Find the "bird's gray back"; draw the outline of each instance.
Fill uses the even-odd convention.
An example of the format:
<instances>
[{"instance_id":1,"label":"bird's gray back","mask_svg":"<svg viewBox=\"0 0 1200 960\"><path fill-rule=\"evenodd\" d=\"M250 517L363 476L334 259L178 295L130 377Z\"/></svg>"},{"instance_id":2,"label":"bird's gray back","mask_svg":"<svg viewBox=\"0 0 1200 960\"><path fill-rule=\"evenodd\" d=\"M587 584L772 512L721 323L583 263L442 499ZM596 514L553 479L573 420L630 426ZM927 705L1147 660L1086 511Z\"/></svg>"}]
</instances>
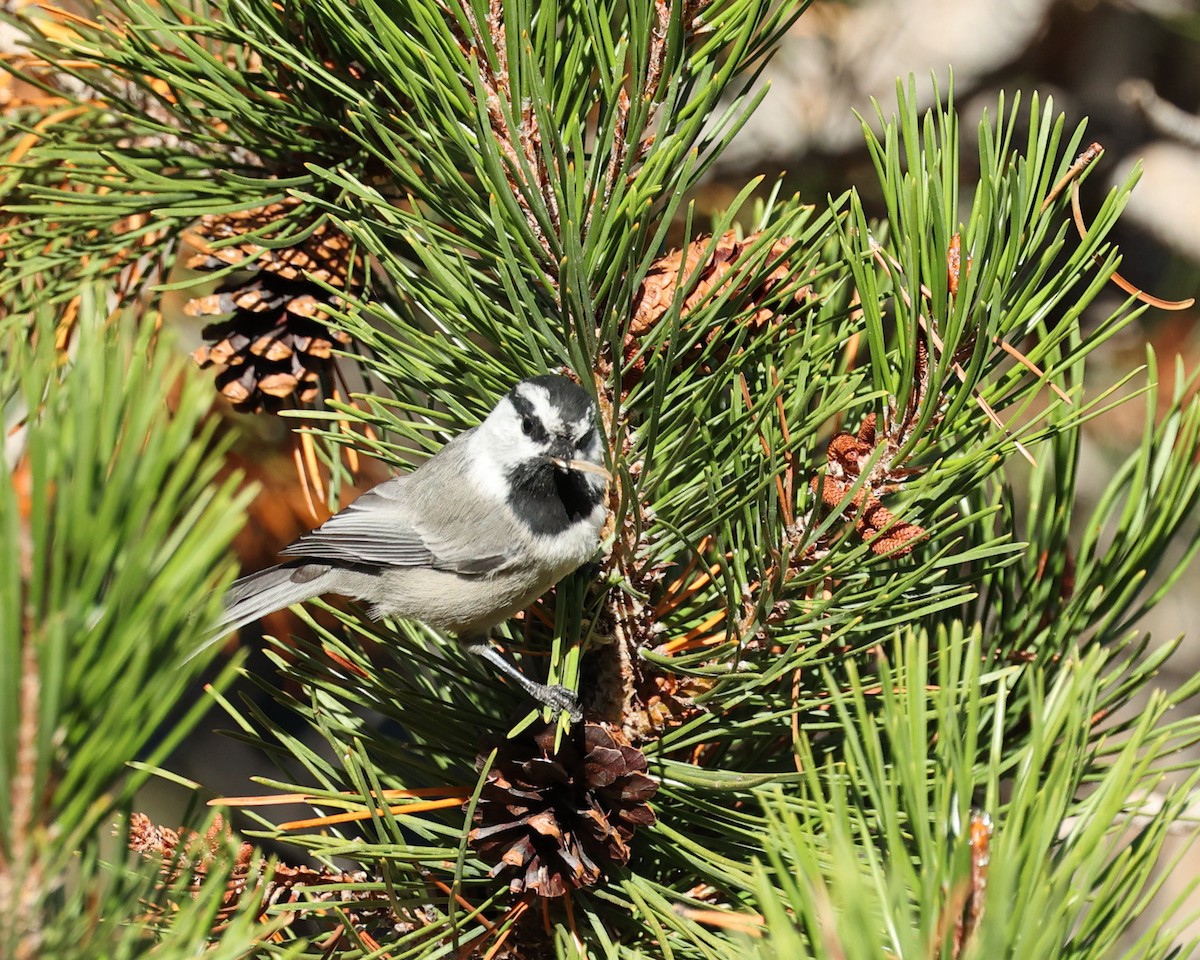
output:
<instances>
[{"instance_id":1,"label":"bird's gray back","mask_svg":"<svg viewBox=\"0 0 1200 960\"><path fill-rule=\"evenodd\" d=\"M342 511L282 551L284 555L325 560L334 563L403 568L426 567L467 576L485 576L509 564L527 538L505 503L497 501L476 483L466 465L466 455L475 430L468 430L455 438L412 473L390 479L361 495Z\"/></svg>"}]
</instances>

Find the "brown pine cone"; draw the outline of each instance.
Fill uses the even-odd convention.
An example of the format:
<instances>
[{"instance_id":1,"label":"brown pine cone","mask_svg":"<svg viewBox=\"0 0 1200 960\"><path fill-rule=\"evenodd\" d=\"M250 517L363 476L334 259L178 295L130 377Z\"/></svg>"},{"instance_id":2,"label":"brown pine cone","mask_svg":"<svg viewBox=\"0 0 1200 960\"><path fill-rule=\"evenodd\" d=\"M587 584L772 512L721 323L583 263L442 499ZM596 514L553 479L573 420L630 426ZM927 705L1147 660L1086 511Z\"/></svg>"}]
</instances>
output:
<instances>
[{"instance_id":1,"label":"brown pine cone","mask_svg":"<svg viewBox=\"0 0 1200 960\"><path fill-rule=\"evenodd\" d=\"M236 272L224 278L214 293L189 300L184 311L191 316L224 316L201 331L209 343L192 354L201 367L218 366L217 388L241 412L277 411L285 406L315 401L332 372L334 349L351 343L350 335L321 323L321 317L342 300L319 286L314 279L344 289L351 274L361 274L361 263L352 253L350 240L322 222L294 246L270 249L252 240L213 249L211 242L245 234L280 220L297 201L289 200L253 210L203 217L189 238L202 250L186 262L193 270L214 271L238 263L251 273Z\"/></svg>"},{"instance_id":2,"label":"brown pine cone","mask_svg":"<svg viewBox=\"0 0 1200 960\"><path fill-rule=\"evenodd\" d=\"M831 439L827 449L827 469L825 475L812 477L812 490L828 509L837 509L859 480L876 449L876 414L870 413L864 419L857 436L841 431ZM924 528L899 519L885 507L879 497L885 490L886 484L881 481L874 484L870 476L853 494L845 512L862 510L856 516L856 528L876 555L907 556L916 544L927 536Z\"/></svg>"},{"instance_id":3,"label":"brown pine cone","mask_svg":"<svg viewBox=\"0 0 1200 960\"><path fill-rule=\"evenodd\" d=\"M554 753L555 724L497 744L498 753L476 807L469 842L483 861L493 865L492 876L508 876L511 892L530 891L544 897L560 897L573 888L595 884L609 865L629 862L629 842L638 826L653 825L656 817L647 802L657 790L657 783L646 774L647 762L642 752L631 745L615 726L588 722L563 735L559 751ZM481 768L487 753L482 753L477 761Z\"/></svg>"},{"instance_id":4,"label":"brown pine cone","mask_svg":"<svg viewBox=\"0 0 1200 960\"><path fill-rule=\"evenodd\" d=\"M702 237L685 247L662 256L652 264L636 295L632 306L633 314L624 349L626 364L624 377L626 389L641 378L645 365L645 355L637 356L643 339L661 320L671 306L679 282L691 288L680 307L683 320L699 305L731 284L737 291L745 287L746 279L736 270L743 255L757 240L757 234L738 240L734 231L729 231L713 242L712 237ZM789 280L790 268L786 262L781 262L753 290L745 291L750 304L763 304L778 287ZM758 332L775 323L776 315L772 308L760 305L747 322ZM768 255L768 262L776 260L788 251L796 241L785 236L773 244ZM803 286L796 290L792 300L801 303L813 297L811 287ZM706 344L715 334L711 331L703 338ZM694 352L699 355L703 345L698 345Z\"/></svg>"}]
</instances>

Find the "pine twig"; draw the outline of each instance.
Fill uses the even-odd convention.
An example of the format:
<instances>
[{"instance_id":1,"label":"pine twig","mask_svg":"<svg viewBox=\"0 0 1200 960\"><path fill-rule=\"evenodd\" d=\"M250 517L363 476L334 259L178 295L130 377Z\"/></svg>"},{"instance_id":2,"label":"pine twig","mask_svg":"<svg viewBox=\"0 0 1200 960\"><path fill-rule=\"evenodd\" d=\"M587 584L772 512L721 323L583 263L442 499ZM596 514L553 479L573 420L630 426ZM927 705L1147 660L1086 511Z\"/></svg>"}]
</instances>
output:
<instances>
[{"instance_id":1,"label":"pine twig","mask_svg":"<svg viewBox=\"0 0 1200 960\"><path fill-rule=\"evenodd\" d=\"M519 122L514 126L505 109L514 107L507 61L507 39L502 3L490 2L486 21L487 35L496 54L496 64L489 58L483 32L469 0L458 0L461 13L469 28L469 34L464 34L454 16L449 18L461 52L466 59L475 63L485 99L484 105L492 133L506 160L505 167L511 191L529 228L543 248L548 278L557 291L558 265L552 244L530 203L528 193L536 194L544 204L554 229L559 227L559 209L544 161L541 135L531 103L523 105ZM468 92L474 97L474 89L468 86Z\"/></svg>"},{"instance_id":2,"label":"pine twig","mask_svg":"<svg viewBox=\"0 0 1200 960\"><path fill-rule=\"evenodd\" d=\"M33 960L39 955L42 940L41 919L38 900L44 884L41 862L35 852L35 807L41 807L35 794L38 745L38 725L41 679L31 623L27 623L21 642L20 720L17 727L14 773L10 780L9 799L10 814L9 855L5 855L4 846L0 844L0 903L7 905L0 912L0 942L14 946L14 960Z\"/></svg>"}]
</instances>

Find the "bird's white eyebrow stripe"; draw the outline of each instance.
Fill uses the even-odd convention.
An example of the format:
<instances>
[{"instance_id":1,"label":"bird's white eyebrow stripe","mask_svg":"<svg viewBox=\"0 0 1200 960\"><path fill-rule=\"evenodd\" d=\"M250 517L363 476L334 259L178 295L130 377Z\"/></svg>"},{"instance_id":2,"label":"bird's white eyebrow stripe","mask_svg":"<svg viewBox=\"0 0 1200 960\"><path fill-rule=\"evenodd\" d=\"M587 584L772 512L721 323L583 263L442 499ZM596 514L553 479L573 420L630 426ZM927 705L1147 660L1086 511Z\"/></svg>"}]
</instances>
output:
<instances>
[{"instance_id":1,"label":"bird's white eyebrow stripe","mask_svg":"<svg viewBox=\"0 0 1200 960\"><path fill-rule=\"evenodd\" d=\"M519 392L522 398L531 405L537 417L550 434L562 433L563 423L560 410L552 403L549 391L537 384L531 384L522 388Z\"/></svg>"},{"instance_id":2,"label":"bird's white eyebrow stripe","mask_svg":"<svg viewBox=\"0 0 1200 960\"><path fill-rule=\"evenodd\" d=\"M519 418L525 419L531 422L532 438L541 443L548 441L550 435L547 431L545 424L545 417L531 398L522 391L515 391L511 397L511 404Z\"/></svg>"},{"instance_id":3,"label":"bird's white eyebrow stripe","mask_svg":"<svg viewBox=\"0 0 1200 960\"><path fill-rule=\"evenodd\" d=\"M583 436L587 431L595 426L595 418L593 412L589 411L586 415L573 422L574 429L573 436Z\"/></svg>"}]
</instances>

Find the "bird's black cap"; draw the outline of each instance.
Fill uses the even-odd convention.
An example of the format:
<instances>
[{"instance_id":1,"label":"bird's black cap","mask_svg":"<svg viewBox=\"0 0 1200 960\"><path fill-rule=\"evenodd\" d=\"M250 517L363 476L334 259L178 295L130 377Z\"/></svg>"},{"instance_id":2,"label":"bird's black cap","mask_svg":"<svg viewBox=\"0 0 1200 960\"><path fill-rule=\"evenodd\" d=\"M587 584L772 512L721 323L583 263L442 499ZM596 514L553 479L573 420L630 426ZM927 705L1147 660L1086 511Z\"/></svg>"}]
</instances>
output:
<instances>
[{"instance_id":1,"label":"bird's black cap","mask_svg":"<svg viewBox=\"0 0 1200 960\"><path fill-rule=\"evenodd\" d=\"M524 383L537 386L546 390L552 405L562 412L565 421L578 421L593 410L592 399L583 388L566 377L555 374L542 374L522 381L513 388L514 395Z\"/></svg>"}]
</instances>

